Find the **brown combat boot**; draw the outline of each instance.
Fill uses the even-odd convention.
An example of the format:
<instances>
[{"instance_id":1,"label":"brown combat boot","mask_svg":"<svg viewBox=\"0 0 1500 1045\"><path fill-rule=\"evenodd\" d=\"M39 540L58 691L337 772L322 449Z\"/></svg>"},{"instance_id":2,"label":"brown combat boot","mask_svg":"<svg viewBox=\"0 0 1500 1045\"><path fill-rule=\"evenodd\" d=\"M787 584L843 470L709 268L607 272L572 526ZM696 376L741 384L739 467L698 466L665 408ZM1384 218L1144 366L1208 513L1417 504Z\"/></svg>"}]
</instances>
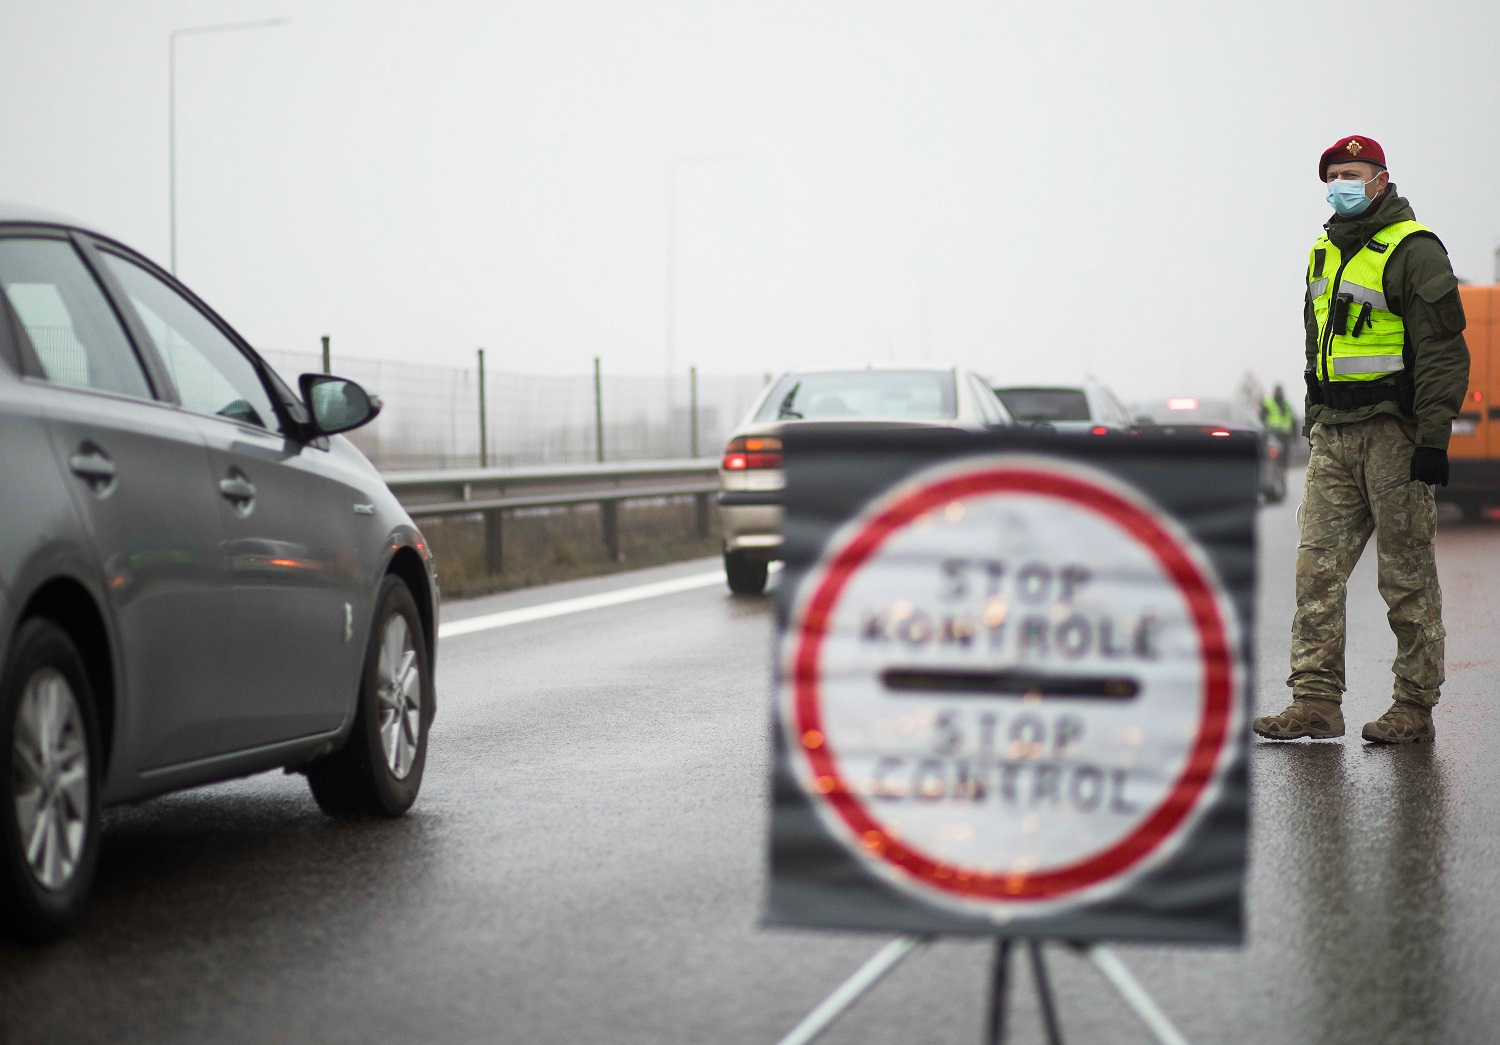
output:
<instances>
[{"instance_id":1,"label":"brown combat boot","mask_svg":"<svg viewBox=\"0 0 1500 1045\"><path fill-rule=\"evenodd\" d=\"M1435 730L1430 707L1397 700L1378 720L1366 724L1362 731L1362 738L1369 742L1386 744L1409 743L1435 739Z\"/></svg>"},{"instance_id":2,"label":"brown combat boot","mask_svg":"<svg viewBox=\"0 0 1500 1045\"><path fill-rule=\"evenodd\" d=\"M1344 736L1345 728L1339 704L1333 701L1307 697L1295 697L1293 703L1279 714L1254 718L1251 729L1258 735L1275 740L1286 740L1302 738L1325 739Z\"/></svg>"}]
</instances>

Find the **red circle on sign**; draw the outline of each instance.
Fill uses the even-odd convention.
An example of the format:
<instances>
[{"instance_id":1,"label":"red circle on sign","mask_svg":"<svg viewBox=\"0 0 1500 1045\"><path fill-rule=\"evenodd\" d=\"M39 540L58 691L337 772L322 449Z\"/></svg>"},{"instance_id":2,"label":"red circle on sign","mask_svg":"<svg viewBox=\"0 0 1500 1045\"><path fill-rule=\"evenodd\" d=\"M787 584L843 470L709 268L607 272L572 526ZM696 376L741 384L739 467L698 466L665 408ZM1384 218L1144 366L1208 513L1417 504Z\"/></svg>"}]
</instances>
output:
<instances>
[{"instance_id":1,"label":"red circle on sign","mask_svg":"<svg viewBox=\"0 0 1500 1045\"><path fill-rule=\"evenodd\" d=\"M971 899L1054 900L1113 879L1150 855L1182 826L1211 782L1228 733L1234 705L1230 647L1215 590L1186 549L1149 511L1112 491L1066 474L1020 467L1001 467L945 478L901 497L869 520L835 556L806 605L793 658L794 736L808 761L821 798L872 855L937 890ZM1134 537L1152 554L1185 598L1199 638L1204 670L1202 723L1186 764L1166 797L1136 829L1103 851L1068 865L1039 872L998 873L971 870L938 861L888 833L855 796L840 774L835 752L821 718L818 663L830 615L849 579L894 532L929 512L961 498L998 493L1034 494L1066 501L1102 516ZM816 736L816 745L799 739Z\"/></svg>"}]
</instances>

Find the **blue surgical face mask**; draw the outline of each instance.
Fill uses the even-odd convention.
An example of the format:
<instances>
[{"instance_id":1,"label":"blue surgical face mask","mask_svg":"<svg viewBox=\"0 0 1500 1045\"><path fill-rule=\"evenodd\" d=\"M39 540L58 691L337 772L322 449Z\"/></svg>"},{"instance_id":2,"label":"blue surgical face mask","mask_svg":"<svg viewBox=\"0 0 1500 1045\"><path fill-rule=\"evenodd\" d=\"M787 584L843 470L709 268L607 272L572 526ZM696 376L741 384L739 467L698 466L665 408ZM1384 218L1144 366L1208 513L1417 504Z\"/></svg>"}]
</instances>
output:
<instances>
[{"instance_id":1,"label":"blue surgical face mask","mask_svg":"<svg viewBox=\"0 0 1500 1045\"><path fill-rule=\"evenodd\" d=\"M1328 183L1326 197L1328 204L1341 216L1347 217L1359 215L1365 211L1373 201L1365 193L1365 187L1369 182L1338 179ZM1379 177L1378 173L1370 182Z\"/></svg>"}]
</instances>

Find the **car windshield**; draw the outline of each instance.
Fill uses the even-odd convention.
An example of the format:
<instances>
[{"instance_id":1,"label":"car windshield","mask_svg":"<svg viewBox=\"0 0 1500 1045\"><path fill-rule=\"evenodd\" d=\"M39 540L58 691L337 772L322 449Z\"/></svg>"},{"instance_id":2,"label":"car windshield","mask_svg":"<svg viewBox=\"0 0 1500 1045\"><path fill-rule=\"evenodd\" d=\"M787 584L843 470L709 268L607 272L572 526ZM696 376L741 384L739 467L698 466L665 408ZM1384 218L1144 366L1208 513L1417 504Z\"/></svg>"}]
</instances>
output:
<instances>
[{"instance_id":1,"label":"car windshield","mask_svg":"<svg viewBox=\"0 0 1500 1045\"><path fill-rule=\"evenodd\" d=\"M1083 391L1077 389L1059 388L1003 388L995 390L999 397L1014 418L1019 422L1088 421L1091 417L1088 401Z\"/></svg>"},{"instance_id":2,"label":"car windshield","mask_svg":"<svg viewBox=\"0 0 1500 1045\"><path fill-rule=\"evenodd\" d=\"M937 371L888 371L861 370L794 374L783 377L756 415L757 421L877 419L943 420L957 417L954 373Z\"/></svg>"}]
</instances>

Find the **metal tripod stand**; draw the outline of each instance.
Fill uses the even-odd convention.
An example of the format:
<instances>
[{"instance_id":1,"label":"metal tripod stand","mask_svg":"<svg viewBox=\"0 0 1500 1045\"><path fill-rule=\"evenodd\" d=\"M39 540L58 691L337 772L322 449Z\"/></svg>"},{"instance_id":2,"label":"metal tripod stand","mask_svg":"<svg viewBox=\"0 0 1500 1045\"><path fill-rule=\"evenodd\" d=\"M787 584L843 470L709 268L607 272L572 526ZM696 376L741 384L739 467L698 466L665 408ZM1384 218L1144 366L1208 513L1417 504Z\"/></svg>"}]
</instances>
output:
<instances>
[{"instance_id":1,"label":"metal tripod stand","mask_svg":"<svg viewBox=\"0 0 1500 1045\"><path fill-rule=\"evenodd\" d=\"M935 936L900 936L876 953L783 1038L777 1045L807 1045L815 1040L901 961L935 940ZM1162 1045L1188 1045L1187 1041L1110 948L1102 944L1071 941L1065 944L1089 960L1106 978ZM1010 980L1011 950L1017 942L1007 937L995 940L985 1045L1002 1045L1006 1039L1008 1002L1012 993ZM1027 940L1024 944L1029 954L1047 1045L1063 1045L1062 1031L1040 940Z\"/></svg>"}]
</instances>

